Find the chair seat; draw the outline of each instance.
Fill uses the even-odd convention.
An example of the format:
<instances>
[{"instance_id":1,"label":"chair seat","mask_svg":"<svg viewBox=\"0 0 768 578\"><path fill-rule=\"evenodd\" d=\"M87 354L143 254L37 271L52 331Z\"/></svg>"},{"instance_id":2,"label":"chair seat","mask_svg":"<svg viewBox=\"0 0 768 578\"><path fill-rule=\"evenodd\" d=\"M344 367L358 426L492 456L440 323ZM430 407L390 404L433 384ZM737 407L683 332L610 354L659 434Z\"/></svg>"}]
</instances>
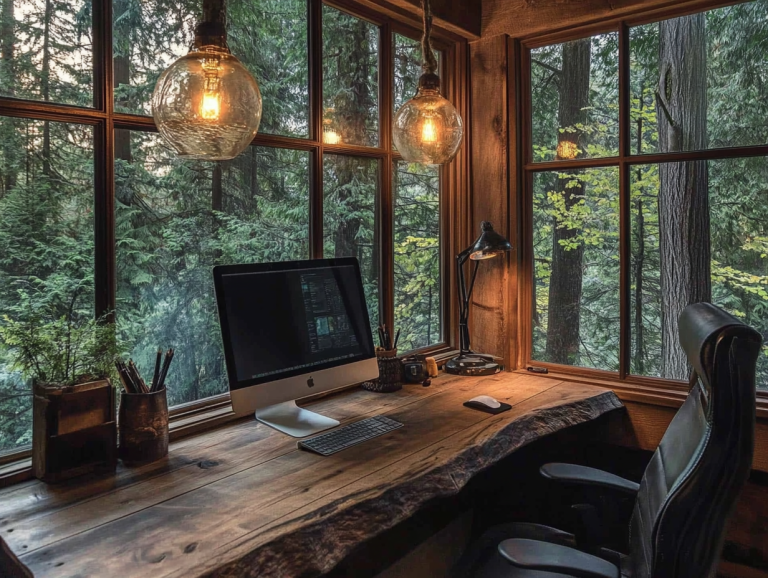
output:
<instances>
[{"instance_id":1,"label":"chair seat","mask_svg":"<svg viewBox=\"0 0 768 578\"><path fill-rule=\"evenodd\" d=\"M572 578L566 575L555 573L520 569L515 567L502 557L498 550L498 545L504 540L514 538L522 538L542 541L571 547L575 547L575 541L573 535L563 531L543 525L528 523L509 523L490 528L467 550L454 568L451 578Z\"/></svg>"}]
</instances>

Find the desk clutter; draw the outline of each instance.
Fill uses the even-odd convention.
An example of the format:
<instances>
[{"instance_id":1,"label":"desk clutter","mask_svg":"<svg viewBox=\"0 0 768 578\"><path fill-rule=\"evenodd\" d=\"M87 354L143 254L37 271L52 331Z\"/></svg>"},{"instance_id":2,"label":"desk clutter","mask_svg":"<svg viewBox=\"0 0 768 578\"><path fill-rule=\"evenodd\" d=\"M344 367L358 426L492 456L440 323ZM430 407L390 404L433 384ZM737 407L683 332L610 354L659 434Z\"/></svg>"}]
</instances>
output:
<instances>
[{"instance_id":1,"label":"desk clutter","mask_svg":"<svg viewBox=\"0 0 768 578\"><path fill-rule=\"evenodd\" d=\"M363 382L362 387L367 390L380 393L390 393L402 389L403 382L412 383L421 383L425 388L431 384L431 378L437 376L438 372L435 359L424 355L414 354L401 359L397 357L397 346L400 334L400 329L398 329L393 340L392 335L385 324L378 327L379 346L375 349L379 371L379 377L374 380Z\"/></svg>"},{"instance_id":2,"label":"desk clutter","mask_svg":"<svg viewBox=\"0 0 768 578\"><path fill-rule=\"evenodd\" d=\"M115 363L124 390L121 394L119 414L119 456L126 465L137 465L156 461L166 456L168 452L169 434L169 419L165 380L175 353L174 349L169 349L163 358L162 349L158 347L152 380L148 384L141 376L132 358L127 364L118 359Z\"/></svg>"}]
</instances>

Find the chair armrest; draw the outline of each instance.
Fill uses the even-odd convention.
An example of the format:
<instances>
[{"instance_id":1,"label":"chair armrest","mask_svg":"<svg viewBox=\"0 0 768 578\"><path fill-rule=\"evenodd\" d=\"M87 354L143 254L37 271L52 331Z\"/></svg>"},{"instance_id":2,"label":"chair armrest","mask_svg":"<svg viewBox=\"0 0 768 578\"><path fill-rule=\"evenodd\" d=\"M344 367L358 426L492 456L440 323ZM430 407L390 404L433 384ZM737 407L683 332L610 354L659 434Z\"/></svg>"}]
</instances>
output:
<instances>
[{"instance_id":1,"label":"chair armrest","mask_svg":"<svg viewBox=\"0 0 768 578\"><path fill-rule=\"evenodd\" d=\"M543 477L556 481L605 488L632 495L636 495L639 490L639 484L604 471L589 467L577 465L560 463L550 463L542 466L539 470Z\"/></svg>"},{"instance_id":2,"label":"chair armrest","mask_svg":"<svg viewBox=\"0 0 768 578\"><path fill-rule=\"evenodd\" d=\"M514 566L525 569L567 574L576 578L620 578L620 570L610 562L583 552L568 547L550 543L524 539L509 539L500 543L498 547L500 554Z\"/></svg>"}]
</instances>

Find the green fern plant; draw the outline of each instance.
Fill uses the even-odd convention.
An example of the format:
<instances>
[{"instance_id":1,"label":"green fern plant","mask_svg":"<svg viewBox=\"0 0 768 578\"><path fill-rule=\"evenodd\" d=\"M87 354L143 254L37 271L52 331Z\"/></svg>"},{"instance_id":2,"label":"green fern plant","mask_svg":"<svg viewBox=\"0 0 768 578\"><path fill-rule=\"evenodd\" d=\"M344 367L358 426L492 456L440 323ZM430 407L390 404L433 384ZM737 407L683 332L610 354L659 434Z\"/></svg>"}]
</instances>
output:
<instances>
[{"instance_id":1,"label":"green fern plant","mask_svg":"<svg viewBox=\"0 0 768 578\"><path fill-rule=\"evenodd\" d=\"M11 360L11 369L19 372L26 378L34 379L43 384L66 386L98 379L111 378L114 374L114 361L119 352L114 324L105 317L98 319L82 319L70 314L57 317L36 312L20 320L14 320L5 315L0 324L0 340L4 345Z\"/></svg>"}]
</instances>

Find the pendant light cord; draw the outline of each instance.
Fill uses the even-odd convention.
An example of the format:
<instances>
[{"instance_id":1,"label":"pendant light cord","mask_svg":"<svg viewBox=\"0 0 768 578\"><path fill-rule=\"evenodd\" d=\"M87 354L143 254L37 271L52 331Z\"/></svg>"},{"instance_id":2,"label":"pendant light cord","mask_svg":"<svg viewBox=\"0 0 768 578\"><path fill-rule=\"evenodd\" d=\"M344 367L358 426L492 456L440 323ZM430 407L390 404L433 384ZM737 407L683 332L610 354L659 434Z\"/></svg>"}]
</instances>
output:
<instances>
[{"instance_id":1,"label":"pendant light cord","mask_svg":"<svg viewBox=\"0 0 768 578\"><path fill-rule=\"evenodd\" d=\"M430 0L421 0L421 4L423 13L423 23L422 50L422 68L424 74L436 74L438 66L437 61L433 52L431 44L432 16Z\"/></svg>"},{"instance_id":2,"label":"pendant light cord","mask_svg":"<svg viewBox=\"0 0 768 578\"><path fill-rule=\"evenodd\" d=\"M203 15L202 22L212 22L219 23L226 26L226 11L225 0L203 0Z\"/></svg>"}]
</instances>

